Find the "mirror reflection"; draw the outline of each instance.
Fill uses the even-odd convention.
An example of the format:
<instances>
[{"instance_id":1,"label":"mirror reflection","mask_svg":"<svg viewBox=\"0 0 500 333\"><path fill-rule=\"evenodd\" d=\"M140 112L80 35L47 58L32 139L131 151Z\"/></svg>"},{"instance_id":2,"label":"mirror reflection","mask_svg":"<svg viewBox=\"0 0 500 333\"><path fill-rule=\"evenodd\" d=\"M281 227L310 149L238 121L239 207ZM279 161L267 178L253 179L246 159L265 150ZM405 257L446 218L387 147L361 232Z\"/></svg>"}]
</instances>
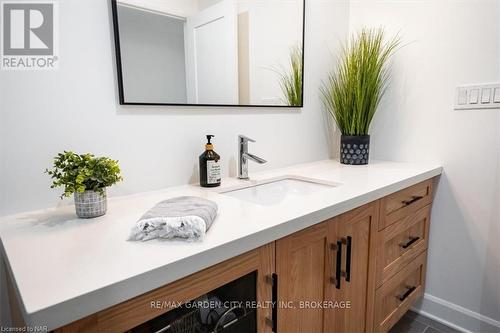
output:
<instances>
[{"instance_id":1,"label":"mirror reflection","mask_svg":"<svg viewBox=\"0 0 500 333\"><path fill-rule=\"evenodd\" d=\"M303 68L303 46L304 0L114 0L113 5L115 17L115 31L118 61L120 100L122 104L231 105L256 106L302 106Z\"/></svg>"}]
</instances>

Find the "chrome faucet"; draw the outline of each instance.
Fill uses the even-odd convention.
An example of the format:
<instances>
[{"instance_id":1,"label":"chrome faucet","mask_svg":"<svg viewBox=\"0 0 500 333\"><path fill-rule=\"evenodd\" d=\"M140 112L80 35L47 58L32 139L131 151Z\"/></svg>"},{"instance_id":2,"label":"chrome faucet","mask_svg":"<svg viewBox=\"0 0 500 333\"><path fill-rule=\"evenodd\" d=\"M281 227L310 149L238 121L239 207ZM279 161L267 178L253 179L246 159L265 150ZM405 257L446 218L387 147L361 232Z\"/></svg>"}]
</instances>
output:
<instances>
[{"instance_id":1,"label":"chrome faucet","mask_svg":"<svg viewBox=\"0 0 500 333\"><path fill-rule=\"evenodd\" d=\"M248 153L248 142L255 142L255 140L249 138L243 135L238 135L238 154L239 158L238 169L238 179L249 179L248 174L248 160L251 160L260 164L266 163L267 161L263 159L252 154Z\"/></svg>"}]
</instances>

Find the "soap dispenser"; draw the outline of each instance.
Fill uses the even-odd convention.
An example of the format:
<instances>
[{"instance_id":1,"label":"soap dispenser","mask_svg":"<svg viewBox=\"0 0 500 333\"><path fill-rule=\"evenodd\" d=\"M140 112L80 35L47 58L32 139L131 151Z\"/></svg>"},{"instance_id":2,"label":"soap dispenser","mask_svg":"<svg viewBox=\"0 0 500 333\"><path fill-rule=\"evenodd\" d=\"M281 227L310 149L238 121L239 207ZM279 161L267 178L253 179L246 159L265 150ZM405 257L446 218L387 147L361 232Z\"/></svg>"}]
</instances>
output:
<instances>
[{"instance_id":1,"label":"soap dispenser","mask_svg":"<svg viewBox=\"0 0 500 333\"><path fill-rule=\"evenodd\" d=\"M205 187L215 187L220 186L221 182L221 174L220 157L213 149L213 145L211 141L214 135L206 135L207 141L205 147L205 151L200 155L199 160L200 182L200 186Z\"/></svg>"}]
</instances>

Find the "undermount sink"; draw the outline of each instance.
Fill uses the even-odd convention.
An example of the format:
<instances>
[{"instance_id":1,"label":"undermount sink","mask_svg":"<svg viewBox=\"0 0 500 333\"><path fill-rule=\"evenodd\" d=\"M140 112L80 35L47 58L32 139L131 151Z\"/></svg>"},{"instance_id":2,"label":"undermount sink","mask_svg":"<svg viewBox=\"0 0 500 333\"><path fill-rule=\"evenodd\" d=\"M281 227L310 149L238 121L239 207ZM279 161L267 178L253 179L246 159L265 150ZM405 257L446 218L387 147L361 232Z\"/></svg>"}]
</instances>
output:
<instances>
[{"instance_id":1,"label":"undermount sink","mask_svg":"<svg viewBox=\"0 0 500 333\"><path fill-rule=\"evenodd\" d=\"M283 178L264 181L254 184L233 189L224 190L220 193L237 199L254 203L267 206L278 204L288 198L305 196L334 188L335 187L339 186L339 184L325 181L293 176L283 177Z\"/></svg>"}]
</instances>

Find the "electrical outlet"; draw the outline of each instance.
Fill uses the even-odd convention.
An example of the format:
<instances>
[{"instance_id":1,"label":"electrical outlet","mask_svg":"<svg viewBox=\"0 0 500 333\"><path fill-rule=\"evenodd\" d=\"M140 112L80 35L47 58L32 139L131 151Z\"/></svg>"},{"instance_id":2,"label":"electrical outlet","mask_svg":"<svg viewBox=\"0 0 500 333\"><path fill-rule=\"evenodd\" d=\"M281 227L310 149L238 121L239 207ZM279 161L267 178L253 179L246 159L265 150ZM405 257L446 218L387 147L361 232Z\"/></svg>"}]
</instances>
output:
<instances>
[{"instance_id":1,"label":"electrical outlet","mask_svg":"<svg viewBox=\"0 0 500 333\"><path fill-rule=\"evenodd\" d=\"M490 84L480 84L460 86L456 88L454 108L456 110L492 109L500 109L500 83L492 83Z\"/></svg>"}]
</instances>

